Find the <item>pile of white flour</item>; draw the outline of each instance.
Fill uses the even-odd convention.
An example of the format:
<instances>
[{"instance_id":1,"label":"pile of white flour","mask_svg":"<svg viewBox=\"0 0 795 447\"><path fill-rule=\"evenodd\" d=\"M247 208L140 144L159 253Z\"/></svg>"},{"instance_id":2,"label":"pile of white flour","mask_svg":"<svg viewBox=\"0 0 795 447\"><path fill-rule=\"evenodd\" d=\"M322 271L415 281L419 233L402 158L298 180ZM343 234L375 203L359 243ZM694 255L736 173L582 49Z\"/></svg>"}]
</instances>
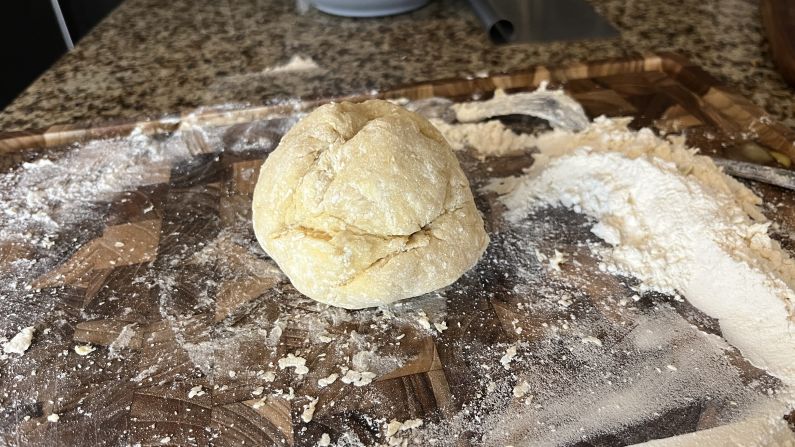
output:
<instances>
[{"instance_id":1,"label":"pile of white flour","mask_svg":"<svg viewBox=\"0 0 795 447\"><path fill-rule=\"evenodd\" d=\"M523 177L497 180L488 187L503 194L509 220L520 220L531 208L546 205L562 205L597 219L591 231L613 247L604 257L607 270L638 276L646 288L668 293L680 293L699 309L719 321L723 336L756 366L766 370L788 384L795 384L795 330L793 323L795 263L766 233L770 224L757 207L762 201L743 185L721 172L708 157L694 155L696 151L686 148L682 139L662 139L646 128L636 133L626 128L629 121L599 118L585 131L576 134L556 130L539 136L535 142L540 151L532 168Z\"/></svg>"}]
</instances>

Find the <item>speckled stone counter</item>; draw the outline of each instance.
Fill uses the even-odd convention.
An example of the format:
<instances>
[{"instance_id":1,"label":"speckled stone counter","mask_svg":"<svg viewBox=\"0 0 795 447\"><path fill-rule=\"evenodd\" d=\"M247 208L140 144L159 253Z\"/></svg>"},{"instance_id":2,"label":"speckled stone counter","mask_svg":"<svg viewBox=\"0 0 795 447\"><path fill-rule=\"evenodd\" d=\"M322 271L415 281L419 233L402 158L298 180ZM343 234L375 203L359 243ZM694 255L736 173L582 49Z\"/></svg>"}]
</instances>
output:
<instances>
[{"instance_id":1,"label":"speckled stone counter","mask_svg":"<svg viewBox=\"0 0 795 447\"><path fill-rule=\"evenodd\" d=\"M642 51L673 51L683 54L726 83L733 86L789 126L795 127L795 90L787 86L772 65L769 49L763 37L757 2L748 0L687 0L667 3L654 0L594 0L595 7L621 31L621 38L586 42L497 46L491 43L464 1L434 0L429 6L409 14L379 19L343 19L311 10L300 15L291 1L232 0L227 2L195 2L188 0L128 0L15 100L0 116L0 131L38 128L60 123L82 123L156 116L217 104L259 104L290 97L352 94L434 79L515 70L538 64L553 64L626 55ZM294 54L313 59L319 68L291 73L273 73L266 69L286 63Z\"/></svg>"}]
</instances>

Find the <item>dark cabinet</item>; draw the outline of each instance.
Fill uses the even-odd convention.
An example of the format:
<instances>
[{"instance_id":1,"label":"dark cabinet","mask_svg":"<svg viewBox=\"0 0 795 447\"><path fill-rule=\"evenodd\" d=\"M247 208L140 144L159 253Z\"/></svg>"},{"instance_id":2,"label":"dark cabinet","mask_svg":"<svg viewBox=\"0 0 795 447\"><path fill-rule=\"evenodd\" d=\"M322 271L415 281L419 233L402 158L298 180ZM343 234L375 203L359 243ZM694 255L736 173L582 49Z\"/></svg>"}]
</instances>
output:
<instances>
[{"instance_id":1,"label":"dark cabinet","mask_svg":"<svg viewBox=\"0 0 795 447\"><path fill-rule=\"evenodd\" d=\"M0 50L2 50L2 70L0 70L0 110L10 102L34 80L67 51L67 45L55 12L54 3L60 7L70 38L75 43L89 32L88 31L123 0L60 0L56 3L50 0L26 0L22 1L0 1Z\"/></svg>"},{"instance_id":2,"label":"dark cabinet","mask_svg":"<svg viewBox=\"0 0 795 447\"><path fill-rule=\"evenodd\" d=\"M122 0L58 0L72 39L76 43L83 37L100 21L117 6L121 3Z\"/></svg>"}]
</instances>

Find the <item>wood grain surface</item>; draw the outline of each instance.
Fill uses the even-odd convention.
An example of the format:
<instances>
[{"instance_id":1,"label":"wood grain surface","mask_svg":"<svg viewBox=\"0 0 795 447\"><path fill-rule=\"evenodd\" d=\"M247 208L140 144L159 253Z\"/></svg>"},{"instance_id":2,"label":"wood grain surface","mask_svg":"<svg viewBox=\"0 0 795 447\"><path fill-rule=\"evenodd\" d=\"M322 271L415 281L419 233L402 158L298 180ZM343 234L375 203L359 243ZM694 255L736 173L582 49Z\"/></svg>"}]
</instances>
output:
<instances>
[{"instance_id":1,"label":"wood grain surface","mask_svg":"<svg viewBox=\"0 0 795 447\"><path fill-rule=\"evenodd\" d=\"M179 119L113 124L100 128L61 127L0 137L0 169L6 174L41 159L61 160L90 142L131 134L145 145L178 142L180 157L140 161L150 167L127 189L87 200L86 215L61 230L52 249L13 239L0 241L0 271L8 281L19 281L0 307L7 316L0 333L10 339L22 326L35 326L34 342L24 356L6 355L0 362L0 445L316 445L324 433L341 446L354 439L366 445L388 444L387 422L421 419L427 432L411 429L396 433L393 444L462 445L497 445L487 423L492 415L509 414L506 432L530 438L543 435L517 421L539 416L543 410L511 397L511 386L528 380L539 403L565 393L592 369L582 359L597 352L567 332L571 326L599 337L602 373L619 377L635 362L647 361L629 343L635 328L661 315L684 329L671 346L691 343L698 330L719 335L718 324L681 300L649 292L636 297L634 281L604 273L587 243L595 243L586 221L572 212L554 208L530 217L523 231L506 226L497 197L479 189L490 178L518 174L533 162L529 154L483 160L463 151L459 156L493 241L483 261L451 287L391 308L354 311L328 308L301 296L258 246L250 228L250 203L260 164L300 112L320 101L231 111L206 111ZM791 168L795 133L676 55L648 55L622 60L578 64L560 68L537 67L520 73L419 84L379 95L415 99L439 96L460 100L489 96L495 88L529 90L546 80L561 86L584 106L588 116L633 116L633 127L650 126L662 132L680 132L707 154ZM711 389L617 428L593 429L563 445L622 445L714 427L731 419L742 396L774 393L781 383L747 363L736 350L728 349L713 360L733 376L732 387ZM773 186L749 183L772 207L764 209L777 224L774 236L790 251L793 247L795 196ZM544 253L563 251L571 259L556 272L521 254L532 247ZM339 380L322 388L317 380L348 371L374 372L373 381L359 386ZM292 354L304 358L310 372L302 375L278 362ZM516 130L536 129L544 123L510 116L504 122ZM509 346L518 346L517 368L502 368L500 360ZM660 366L678 362L683 375L690 359L670 358L661 350ZM16 262L37 259L39 264L20 274ZM570 410L590 411L587 392ZM508 396L490 407L482 402L495 392ZM659 379L662 393L674 389L675 379ZM73 349L86 344L96 349L83 357ZM305 410L316 398L314 416L306 422ZM561 331L551 343L550 326Z\"/></svg>"}]
</instances>

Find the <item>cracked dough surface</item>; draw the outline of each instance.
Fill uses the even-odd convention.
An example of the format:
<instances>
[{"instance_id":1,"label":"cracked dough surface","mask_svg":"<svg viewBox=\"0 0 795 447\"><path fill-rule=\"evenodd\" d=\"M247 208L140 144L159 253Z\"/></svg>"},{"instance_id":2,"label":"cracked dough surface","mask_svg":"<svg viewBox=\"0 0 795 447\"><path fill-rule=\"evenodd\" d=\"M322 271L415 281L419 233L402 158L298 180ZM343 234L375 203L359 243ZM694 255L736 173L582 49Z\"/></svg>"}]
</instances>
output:
<instances>
[{"instance_id":1,"label":"cracked dough surface","mask_svg":"<svg viewBox=\"0 0 795 447\"><path fill-rule=\"evenodd\" d=\"M424 118L386 101L372 100L361 103L331 103L319 107L292 128L262 166L252 203L254 231L260 244L277 263L300 292L318 301L351 309L376 306L423 294L451 284L476 263L489 242L467 181L454 154L441 134Z\"/></svg>"}]
</instances>

